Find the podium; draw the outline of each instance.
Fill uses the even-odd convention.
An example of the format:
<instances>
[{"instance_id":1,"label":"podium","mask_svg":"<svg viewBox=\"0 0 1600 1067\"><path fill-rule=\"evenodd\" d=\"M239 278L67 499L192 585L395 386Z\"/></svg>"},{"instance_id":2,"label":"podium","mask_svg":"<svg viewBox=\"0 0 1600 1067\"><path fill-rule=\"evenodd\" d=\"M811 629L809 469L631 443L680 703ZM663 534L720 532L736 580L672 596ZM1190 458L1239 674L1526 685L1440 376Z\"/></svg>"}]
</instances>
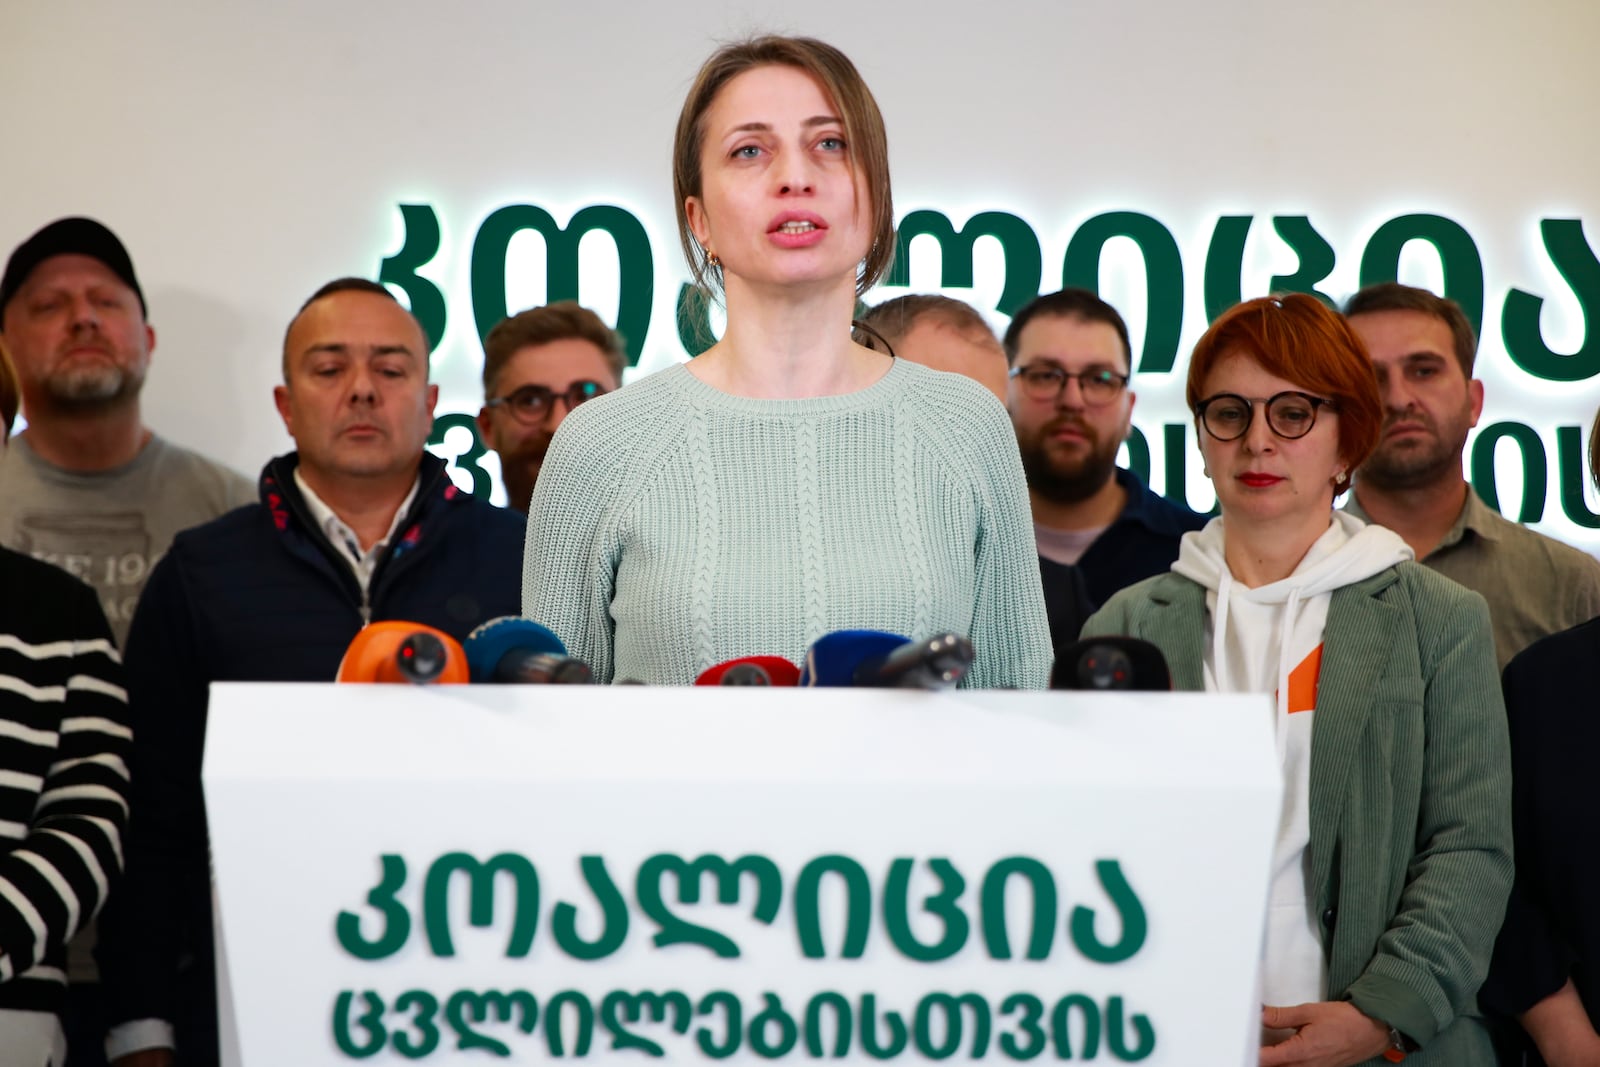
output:
<instances>
[{"instance_id":1,"label":"podium","mask_svg":"<svg viewBox=\"0 0 1600 1067\"><path fill-rule=\"evenodd\" d=\"M212 690L204 779L213 851L225 1064L276 1065L608 1061L1085 1061L1191 1065L1252 1063L1260 1025L1255 980L1280 792L1269 698L1191 694L592 687L217 685Z\"/></svg>"}]
</instances>

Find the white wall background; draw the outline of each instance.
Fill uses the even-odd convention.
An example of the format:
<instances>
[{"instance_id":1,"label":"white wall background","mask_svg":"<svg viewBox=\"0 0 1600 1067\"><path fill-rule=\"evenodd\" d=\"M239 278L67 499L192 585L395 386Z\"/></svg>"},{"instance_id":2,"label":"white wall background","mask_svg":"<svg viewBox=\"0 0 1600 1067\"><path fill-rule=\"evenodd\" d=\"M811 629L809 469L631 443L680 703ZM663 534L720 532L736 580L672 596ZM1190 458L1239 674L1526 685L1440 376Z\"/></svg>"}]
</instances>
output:
<instances>
[{"instance_id":1,"label":"white wall background","mask_svg":"<svg viewBox=\"0 0 1600 1067\"><path fill-rule=\"evenodd\" d=\"M399 202L431 202L445 225L444 251L427 270L450 296L450 329L434 360L444 410L477 410L479 353L466 292L468 251L481 219L505 203L537 203L562 222L583 205L614 202L638 215L652 239L658 295L641 370L682 358L670 309L684 269L673 232L668 149L676 113L697 65L718 41L760 29L816 34L844 48L878 95L890 129L897 213L934 207L959 224L976 210L1008 210L1029 221L1044 247L1044 288L1059 284L1062 252L1079 223L1105 209L1141 210L1166 224L1185 254L1184 352L1205 326L1201 287L1205 249L1218 215L1254 214L1243 292L1254 296L1295 258L1271 233L1271 215L1307 215L1339 253L1324 290L1340 298L1354 289L1361 248L1382 221L1412 211L1440 213L1466 226L1484 258L1486 305L1480 372L1490 387L1485 423L1510 418L1540 427L1552 455L1545 530L1596 551L1600 537L1561 518L1552 427L1588 424L1600 399L1595 382L1550 386L1513 367L1499 342L1499 305L1512 285L1546 296L1545 337L1567 351L1584 335L1581 312L1538 242L1540 218L1582 218L1600 248L1600 145L1592 112L1600 94L1600 4L1592 0L1353 0L1335 5L1263 0L1065 0L967 5L816 0L808 5L692 0L674 4L281 0L274 4L9 0L0 5L0 251L60 214L87 213L108 222L131 248L160 338L146 397L150 424L249 473L289 444L270 402L282 331L295 307L320 283L339 274L375 275L381 258L400 247ZM1162 422L1182 421L1182 359L1175 373L1139 379L1137 419L1156 445ZM1143 272L1136 254L1111 246L1104 262L1105 289L1142 336ZM542 257L535 236L513 244L512 307L542 302ZM584 242L585 292L603 290L616 260L603 237ZM998 251L980 241L975 302L992 307L1000 287ZM938 267L919 242L911 260L913 289L936 288ZM1406 279L1438 285L1437 259L1407 255ZM1502 493L1515 505L1515 466L1502 454ZM1193 502L1212 500L1191 469Z\"/></svg>"}]
</instances>

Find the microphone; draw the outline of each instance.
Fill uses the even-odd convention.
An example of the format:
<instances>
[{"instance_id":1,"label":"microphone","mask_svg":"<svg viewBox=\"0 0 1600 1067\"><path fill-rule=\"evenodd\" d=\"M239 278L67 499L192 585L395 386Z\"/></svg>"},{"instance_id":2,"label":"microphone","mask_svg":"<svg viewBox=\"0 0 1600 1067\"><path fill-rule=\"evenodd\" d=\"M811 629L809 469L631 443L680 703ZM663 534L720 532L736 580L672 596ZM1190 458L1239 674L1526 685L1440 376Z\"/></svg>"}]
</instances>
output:
<instances>
[{"instance_id":1,"label":"microphone","mask_svg":"<svg viewBox=\"0 0 1600 1067\"><path fill-rule=\"evenodd\" d=\"M819 638L808 651L799 684L811 686L893 687L935 689L952 686L969 670L974 654L969 638L948 632L916 643L901 635L871 630L837 631Z\"/></svg>"},{"instance_id":2,"label":"microphone","mask_svg":"<svg viewBox=\"0 0 1600 1067\"><path fill-rule=\"evenodd\" d=\"M762 655L737 658L712 666L698 676L694 684L698 686L794 686L799 683L800 669L783 657Z\"/></svg>"},{"instance_id":3,"label":"microphone","mask_svg":"<svg viewBox=\"0 0 1600 1067\"><path fill-rule=\"evenodd\" d=\"M370 623L360 630L342 657L335 680L341 683L465 684L469 677L467 659L460 643L443 631L418 623L390 620Z\"/></svg>"},{"instance_id":4,"label":"microphone","mask_svg":"<svg viewBox=\"0 0 1600 1067\"><path fill-rule=\"evenodd\" d=\"M1131 637L1110 636L1079 640L1069 645L1056 656L1049 687L1053 690L1107 690L1170 691L1172 687L1169 669L1161 651L1152 643Z\"/></svg>"},{"instance_id":5,"label":"microphone","mask_svg":"<svg viewBox=\"0 0 1600 1067\"><path fill-rule=\"evenodd\" d=\"M567 656L565 646L555 634L542 625L521 617L505 616L483 623L470 634L463 645L472 682L511 684L588 684L593 681L592 672L588 665Z\"/></svg>"},{"instance_id":6,"label":"microphone","mask_svg":"<svg viewBox=\"0 0 1600 1067\"><path fill-rule=\"evenodd\" d=\"M893 650L879 662L861 664L856 673L856 684L924 689L939 689L955 686L970 668L974 660L974 649L969 637L953 633L945 633L917 642L908 642Z\"/></svg>"}]
</instances>

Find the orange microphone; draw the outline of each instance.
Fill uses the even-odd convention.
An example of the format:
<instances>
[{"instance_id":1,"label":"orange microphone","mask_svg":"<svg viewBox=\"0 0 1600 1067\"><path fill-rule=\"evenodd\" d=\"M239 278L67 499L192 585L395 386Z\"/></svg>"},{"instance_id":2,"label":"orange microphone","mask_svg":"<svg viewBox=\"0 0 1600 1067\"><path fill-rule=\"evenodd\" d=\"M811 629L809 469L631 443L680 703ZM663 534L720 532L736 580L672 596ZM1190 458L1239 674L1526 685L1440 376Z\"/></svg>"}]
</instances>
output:
<instances>
[{"instance_id":1,"label":"orange microphone","mask_svg":"<svg viewBox=\"0 0 1600 1067\"><path fill-rule=\"evenodd\" d=\"M335 681L360 683L465 684L469 679L467 660L461 645L447 633L423 624L392 620L371 623L361 629L347 650L339 666Z\"/></svg>"}]
</instances>

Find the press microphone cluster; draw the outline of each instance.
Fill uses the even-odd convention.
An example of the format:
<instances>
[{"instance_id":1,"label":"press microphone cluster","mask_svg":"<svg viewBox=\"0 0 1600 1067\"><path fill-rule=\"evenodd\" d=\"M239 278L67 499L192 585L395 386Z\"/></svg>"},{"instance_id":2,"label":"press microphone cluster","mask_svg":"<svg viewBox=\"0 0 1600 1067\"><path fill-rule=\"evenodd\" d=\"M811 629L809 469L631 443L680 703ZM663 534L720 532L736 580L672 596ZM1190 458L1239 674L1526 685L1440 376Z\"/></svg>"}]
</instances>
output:
<instances>
[{"instance_id":1,"label":"press microphone cluster","mask_svg":"<svg viewBox=\"0 0 1600 1067\"><path fill-rule=\"evenodd\" d=\"M969 637L949 632L918 641L897 634L868 630L846 630L823 635L808 650L799 681L800 686L829 687L891 687L921 689L943 689L955 686L971 667L975 653Z\"/></svg>"},{"instance_id":2,"label":"press microphone cluster","mask_svg":"<svg viewBox=\"0 0 1600 1067\"><path fill-rule=\"evenodd\" d=\"M594 679L589 665L568 655L563 642L548 628L525 618L506 616L483 623L470 634L464 644L471 680L477 683L520 684L590 684Z\"/></svg>"}]
</instances>

